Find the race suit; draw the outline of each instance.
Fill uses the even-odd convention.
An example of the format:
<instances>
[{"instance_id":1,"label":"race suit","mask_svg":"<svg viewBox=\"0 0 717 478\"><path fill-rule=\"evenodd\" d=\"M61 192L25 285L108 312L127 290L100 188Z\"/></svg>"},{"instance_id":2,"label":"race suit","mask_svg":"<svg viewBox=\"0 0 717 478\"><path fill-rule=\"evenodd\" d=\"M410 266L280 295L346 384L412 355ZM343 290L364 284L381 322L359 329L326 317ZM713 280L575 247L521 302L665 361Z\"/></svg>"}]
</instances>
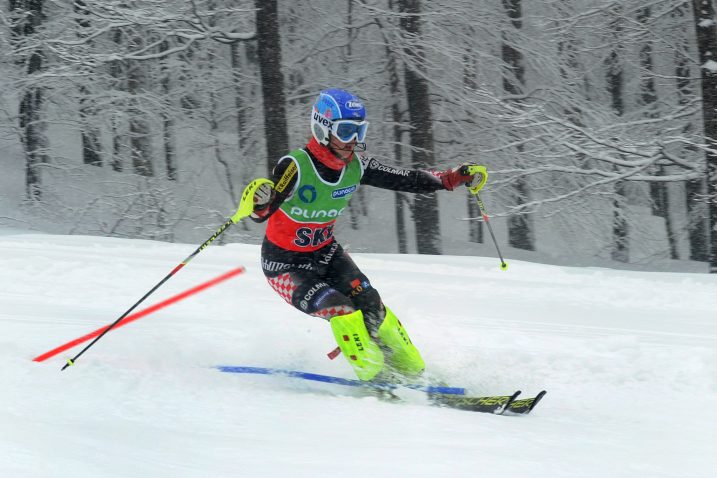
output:
<instances>
[{"instance_id":1,"label":"race suit","mask_svg":"<svg viewBox=\"0 0 717 478\"><path fill-rule=\"evenodd\" d=\"M269 221L261 252L262 269L271 287L290 304L305 313L327 319L352 312L358 309L362 310L369 334L375 336L385 313L379 294L333 236L334 223L346 208L351 197L360 185L364 185L411 193L431 193L444 188L439 177L429 171L404 169L384 165L375 159L354 154L354 159L339 171L329 168L319 161L308 147L293 151L279 160L270 179L274 182L275 195L264 217L253 219L257 222Z\"/></svg>"}]
</instances>

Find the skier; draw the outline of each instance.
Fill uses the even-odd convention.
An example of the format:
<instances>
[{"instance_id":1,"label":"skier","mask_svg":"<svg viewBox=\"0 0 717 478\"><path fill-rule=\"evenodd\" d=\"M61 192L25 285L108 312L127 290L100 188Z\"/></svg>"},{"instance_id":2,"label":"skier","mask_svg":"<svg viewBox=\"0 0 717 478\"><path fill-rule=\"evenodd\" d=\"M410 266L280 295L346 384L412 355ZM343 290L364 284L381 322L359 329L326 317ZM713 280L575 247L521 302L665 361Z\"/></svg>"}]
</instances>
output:
<instances>
[{"instance_id":1,"label":"skier","mask_svg":"<svg viewBox=\"0 0 717 478\"><path fill-rule=\"evenodd\" d=\"M443 172L404 169L384 165L375 159L355 153L364 151L368 124L364 105L358 97L342 89L328 89L320 93L311 110L311 131L313 136L304 148L294 150L280 159L272 173L272 183L263 183L253 196L254 206L251 218L256 222L268 221L261 251L262 269L271 287L290 304L305 313L328 320L339 347L360 380L372 380L381 372L388 374L395 372L408 377L420 375L425 367L423 359L394 313L385 305L376 289L334 238L333 231L335 221L342 213L360 184L403 192L428 193L443 189L451 191L462 184L470 184L474 179L466 164Z\"/></svg>"}]
</instances>

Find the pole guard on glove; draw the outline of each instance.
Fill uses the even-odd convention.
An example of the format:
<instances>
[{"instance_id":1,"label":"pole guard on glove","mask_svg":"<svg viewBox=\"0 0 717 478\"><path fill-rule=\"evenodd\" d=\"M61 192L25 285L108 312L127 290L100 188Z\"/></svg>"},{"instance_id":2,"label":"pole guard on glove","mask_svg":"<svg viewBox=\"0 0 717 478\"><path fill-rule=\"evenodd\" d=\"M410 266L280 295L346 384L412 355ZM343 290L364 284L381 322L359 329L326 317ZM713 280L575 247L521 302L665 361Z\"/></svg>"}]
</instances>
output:
<instances>
[{"instance_id":1,"label":"pole guard on glove","mask_svg":"<svg viewBox=\"0 0 717 478\"><path fill-rule=\"evenodd\" d=\"M455 190L459 185L464 184L469 187L472 194L476 194L484 186L487 181L487 170L484 166L472 164L463 164L454 168L438 173L434 173L439 177L444 188L449 191Z\"/></svg>"},{"instance_id":2,"label":"pole guard on glove","mask_svg":"<svg viewBox=\"0 0 717 478\"><path fill-rule=\"evenodd\" d=\"M265 184L269 184L272 188L274 185L273 181L266 178L257 178L249 183L245 188L242 194L239 206L235 214L231 218L232 222L236 224L242 219L251 215L254 209L254 196L259 187Z\"/></svg>"},{"instance_id":3,"label":"pole guard on glove","mask_svg":"<svg viewBox=\"0 0 717 478\"><path fill-rule=\"evenodd\" d=\"M486 183L488 179L488 174L487 170L485 166L477 165L466 165L467 170L468 174L474 177L473 181L469 184L467 186L470 192L475 195L483 188Z\"/></svg>"}]
</instances>

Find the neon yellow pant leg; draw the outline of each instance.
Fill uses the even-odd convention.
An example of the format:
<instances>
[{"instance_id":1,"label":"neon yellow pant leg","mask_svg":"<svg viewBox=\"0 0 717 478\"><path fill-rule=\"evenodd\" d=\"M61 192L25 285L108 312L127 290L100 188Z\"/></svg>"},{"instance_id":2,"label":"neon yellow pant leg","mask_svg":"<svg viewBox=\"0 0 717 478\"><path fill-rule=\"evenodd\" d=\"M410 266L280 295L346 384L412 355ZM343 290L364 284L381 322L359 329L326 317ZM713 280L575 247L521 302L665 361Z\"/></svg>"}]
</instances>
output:
<instances>
[{"instance_id":1,"label":"neon yellow pant leg","mask_svg":"<svg viewBox=\"0 0 717 478\"><path fill-rule=\"evenodd\" d=\"M406 375L416 375L423 371L425 367L425 363L416 347L412 343L405 329L397 318L389 308L385 307L386 313L385 317L378 331L378 337L382 344L391 349L390 365L398 371Z\"/></svg>"},{"instance_id":2,"label":"neon yellow pant leg","mask_svg":"<svg viewBox=\"0 0 717 478\"><path fill-rule=\"evenodd\" d=\"M384 356L378 345L370 336L366 328L361 310L358 310L352 313L331 318L330 323L335 338L341 351L353 368L358 378L365 381L373 379L381 370L384 364Z\"/></svg>"}]
</instances>

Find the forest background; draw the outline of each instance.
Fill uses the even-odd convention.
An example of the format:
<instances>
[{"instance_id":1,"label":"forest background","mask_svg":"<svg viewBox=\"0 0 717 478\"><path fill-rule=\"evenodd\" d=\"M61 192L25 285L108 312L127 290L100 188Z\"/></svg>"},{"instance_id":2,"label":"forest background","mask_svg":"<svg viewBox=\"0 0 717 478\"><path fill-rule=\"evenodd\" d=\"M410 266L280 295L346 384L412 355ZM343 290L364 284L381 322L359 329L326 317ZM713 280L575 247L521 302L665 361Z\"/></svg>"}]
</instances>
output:
<instances>
[{"instance_id":1,"label":"forest background","mask_svg":"<svg viewBox=\"0 0 717 478\"><path fill-rule=\"evenodd\" d=\"M491 179L481 194L505 256L553 263L661 270L717 272L717 131L717 33L712 0L546 0L542 1L420 0L142 0L11 0L0 2L0 227L65 234L85 234L196 243L205 239L234 212L244 185L257 176L266 176L279 157L308 141L310 107L319 91L333 86L348 89L364 99L369 114L368 154L391 166L442 170L468 161L487 165ZM466 192L411 195L365 187L358 190L336 233L351 251L475 255L496 254L474 199ZM258 243L264 227L246 222L221 235L220 241Z\"/></svg>"}]
</instances>

